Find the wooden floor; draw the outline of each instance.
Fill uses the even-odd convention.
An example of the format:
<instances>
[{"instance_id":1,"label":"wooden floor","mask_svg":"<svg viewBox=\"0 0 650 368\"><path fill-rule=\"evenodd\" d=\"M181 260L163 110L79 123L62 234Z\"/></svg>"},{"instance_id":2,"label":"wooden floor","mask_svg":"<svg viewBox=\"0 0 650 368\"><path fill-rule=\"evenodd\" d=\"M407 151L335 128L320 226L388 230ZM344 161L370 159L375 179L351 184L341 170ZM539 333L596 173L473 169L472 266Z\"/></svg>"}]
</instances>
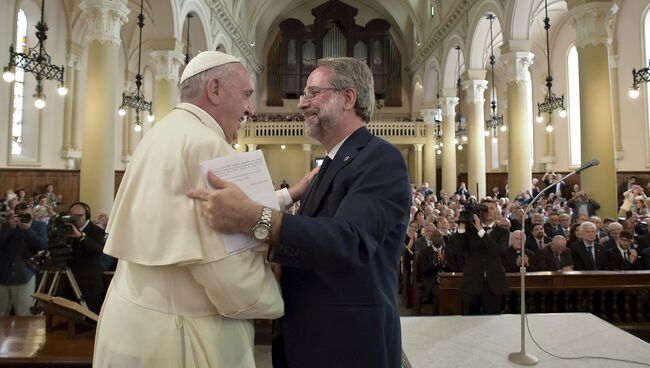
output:
<instances>
[{"instance_id":1,"label":"wooden floor","mask_svg":"<svg viewBox=\"0 0 650 368\"><path fill-rule=\"evenodd\" d=\"M45 317L13 317L0 317L0 367L18 367L22 366L39 367L91 367L92 361L94 335L69 338L65 329L57 329L46 332Z\"/></svg>"}]
</instances>

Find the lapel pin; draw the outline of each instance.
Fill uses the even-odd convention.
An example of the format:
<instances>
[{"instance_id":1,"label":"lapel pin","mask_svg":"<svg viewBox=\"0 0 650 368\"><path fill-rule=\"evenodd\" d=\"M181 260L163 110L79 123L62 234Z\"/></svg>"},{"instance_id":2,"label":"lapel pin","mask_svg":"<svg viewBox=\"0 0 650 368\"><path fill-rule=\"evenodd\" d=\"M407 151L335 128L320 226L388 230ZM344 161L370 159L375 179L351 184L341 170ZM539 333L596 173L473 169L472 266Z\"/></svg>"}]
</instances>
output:
<instances>
[{"instance_id":1,"label":"lapel pin","mask_svg":"<svg viewBox=\"0 0 650 368\"><path fill-rule=\"evenodd\" d=\"M345 156L343 160L344 162L348 160L349 158L349 156Z\"/></svg>"}]
</instances>

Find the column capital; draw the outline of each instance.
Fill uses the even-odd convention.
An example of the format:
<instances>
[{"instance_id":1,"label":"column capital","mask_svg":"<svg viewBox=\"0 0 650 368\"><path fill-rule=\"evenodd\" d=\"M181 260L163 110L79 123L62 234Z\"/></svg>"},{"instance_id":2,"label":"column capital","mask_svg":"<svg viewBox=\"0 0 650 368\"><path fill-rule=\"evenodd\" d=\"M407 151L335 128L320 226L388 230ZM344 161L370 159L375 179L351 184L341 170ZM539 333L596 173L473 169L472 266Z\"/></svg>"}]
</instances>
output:
<instances>
[{"instance_id":1,"label":"column capital","mask_svg":"<svg viewBox=\"0 0 650 368\"><path fill-rule=\"evenodd\" d=\"M83 17L87 23L87 34L85 40L89 43L96 40L101 43L108 42L119 48L121 43L120 32L121 26L128 21L127 15L130 13L125 0L83 0L79 6L82 12Z\"/></svg>"},{"instance_id":2,"label":"column capital","mask_svg":"<svg viewBox=\"0 0 650 368\"><path fill-rule=\"evenodd\" d=\"M68 44L66 58L66 66L70 69L75 69L80 70L80 60L83 55L84 50L83 46L73 42L69 41L68 40Z\"/></svg>"},{"instance_id":3,"label":"column capital","mask_svg":"<svg viewBox=\"0 0 650 368\"><path fill-rule=\"evenodd\" d=\"M611 69L617 69L618 67L618 62L619 56L615 54L610 54L609 57L609 64Z\"/></svg>"},{"instance_id":4,"label":"column capital","mask_svg":"<svg viewBox=\"0 0 650 368\"><path fill-rule=\"evenodd\" d=\"M150 53L155 62L156 68L155 80L167 80L173 82L179 82L180 67L184 64L184 55L176 50L157 50Z\"/></svg>"},{"instance_id":5,"label":"column capital","mask_svg":"<svg viewBox=\"0 0 650 368\"><path fill-rule=\"evenodd\" d=\"M430 108L425 108L427 109L422 109L420 110L420 114L423 118L423 120L426 125L431 125L435 124L435 113L436 109Z\"/></svg>"},{"instance_id":6,"label":"column capital","mask_svg":"<svg viewBox=\"0 0 650 368\"><path fill-rule=\"evenodd\" d=\"M302 144L302 147L303 151L308 152L310 152L312 149L312 144Z\"/></svg>"},{"instance_id":7,"label":"column capital","mask_svg":"<svg viewBox=\"0 0 650 368\"><path fill-rule=\"evenodd\" d=\"M247 147L249 152L252 151L256 150L257 146L257 144L247 144Z\"/></svg>"},{"instance_id":8,"label":"column capital","mask_svg":"<svg viewBox=\"0 0 650 368\"><path fill-rule=\"evenodd\" d=\"M531 77L529 68L533 63L534 54L528 51L513 51L500 55L504 59L504 63L506 68L506 77L508 83L513 82L518 83L520 82L531 83Z\"/></svg>"},{"instance_id":9,"label":"column capital","mask_svg":"<svg viewBox=\"0 0 650 368\"><path fill-rule=\"evenodd\" d=\"M611 42L611 37L609 24L612 16L611 8L612 6L611 2L592 2L573 7L569 6L569 18L576 31L576 41L575 45L578 49L589 45L596 46L602 44L606 46ZM570 6L573 2L569 1Z\"/></svg>"},{"instance_id":10,"label":"column capital","mask_svg":"<svg viewBox=\"0 0 650 368\"><path fill-rule=\"evenodd\" d=\"M456 97L440 97L438 101L440 105L442 110L443 116L454 116L455 114L455 109L458 104L460 98Z\"/></svg>"},{"instance_id":11,"label":"column capital","mask_svg":"<svg viewBox=\"0 0 650 368\"><path fill-rule=\"evenodd\" d=\"M482 104L485 102L484 93L487 88L488 80L466 80L462 82L462 87L466 94L467 98L465 103L474 104Z\"/></svg>"},{"instance_id":12,"label":"column capital","mask_svg":"<svg viewBox=\"0 0 650 368\"><path fill-rule=\"evenodd\" d=\"M424 144L418 143L417 144L413 144L414 148L416 152L422 152Z\"/></svg>"}]
</instances>

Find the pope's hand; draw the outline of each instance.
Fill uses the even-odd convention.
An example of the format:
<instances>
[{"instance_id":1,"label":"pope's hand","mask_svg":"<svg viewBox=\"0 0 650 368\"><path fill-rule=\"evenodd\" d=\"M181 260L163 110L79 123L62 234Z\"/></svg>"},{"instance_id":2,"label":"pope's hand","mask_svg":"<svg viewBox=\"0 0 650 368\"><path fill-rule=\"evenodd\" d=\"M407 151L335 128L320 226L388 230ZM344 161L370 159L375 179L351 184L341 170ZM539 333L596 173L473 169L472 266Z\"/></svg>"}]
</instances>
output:
<instances>
[{"instance_id":1,"label":"pope's hand","mask_svg":"<svg viewBox=\"0 0 650 368\"><path fill-rule=\"evenodd\" d=\"M231 233L249 233L257 222L261 214L262 206L252 200L235 184L216 177L212 172L208 172L208 181L214 189L195 188L187 192L187 197L202 201L203 213L211 227L218 232Z\"/></svg>"}]
</instances>

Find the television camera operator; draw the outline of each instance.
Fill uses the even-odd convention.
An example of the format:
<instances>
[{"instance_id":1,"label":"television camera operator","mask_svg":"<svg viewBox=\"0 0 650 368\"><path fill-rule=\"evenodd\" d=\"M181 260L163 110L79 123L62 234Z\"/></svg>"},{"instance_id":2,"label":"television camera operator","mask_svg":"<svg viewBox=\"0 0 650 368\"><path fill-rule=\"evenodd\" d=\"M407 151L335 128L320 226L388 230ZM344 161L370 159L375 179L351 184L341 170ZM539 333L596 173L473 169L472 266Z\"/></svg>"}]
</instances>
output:
<instances>
[{"instance_id":1,"label":"television camera operator","mask_svg":"<svg viewBox=\"0 0 650 368\"><path fill-rule=\"evenodd\" d=\"M13 212L8 213L6 222L0 224L0 317L8 315L12 307L16 316L29 315L32 302L31 294L35 291L35 273L27 266L26 261L36 253L47 248L47 224L34 220L32 216L32 208L24 203L18 203Z\"/></svg>"},{"instance_id":2,"label":"television camera operator","mask_svg":"<svg viewBox=\"0 0 650 368\"><path fill-rule=\"evenodd\" d=\"M90 221L91 213L89 206L86 203L78 202L71 205L67 214L72 217L70 222L67 224L70 228L66 235L70 240L71 247L73 250L73 256L67 263L73 274L89 309L95 313L99 313L105 293L103 270L100 261L103 251L105 236L105 232L102 228ZM69 289L65 296L72 300L76 298Z\"/></svg>"},{"instance_id":3,"label":"television camera operator","mask_svg":"<svg viewBox=\"0 0 650 368\"><path fill-rule=\"evenodd\" d=\"M508 293L509 289L504 267L501 261L500 254L508 247L509 237L509 231L502 227L496 226L497 210L496 201L486 198L481 201L480 205L474 200L468 202L459 217L459 225L456 243L459 252L465 255L465 262L460 290L464 298L464 314L468 315L487 314L500 314L503 296Z\"/></svg>"}]
</instances>

